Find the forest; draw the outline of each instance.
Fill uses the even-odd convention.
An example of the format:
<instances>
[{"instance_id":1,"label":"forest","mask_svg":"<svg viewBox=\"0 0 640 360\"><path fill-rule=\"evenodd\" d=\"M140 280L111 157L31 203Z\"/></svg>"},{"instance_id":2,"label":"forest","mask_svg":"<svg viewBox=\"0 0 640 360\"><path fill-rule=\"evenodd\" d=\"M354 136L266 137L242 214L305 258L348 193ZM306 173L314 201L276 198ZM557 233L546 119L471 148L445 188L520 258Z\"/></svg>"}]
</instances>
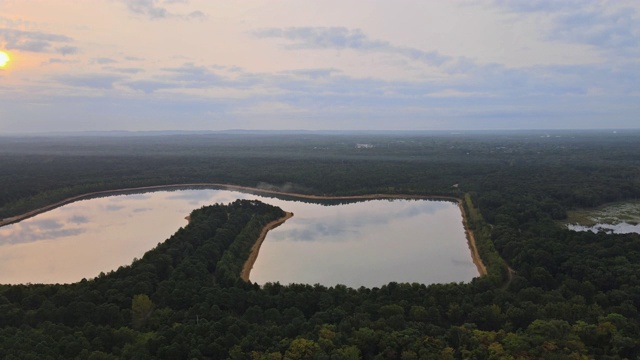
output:
<instances>
[{"instance_id":1,"label":"forest","mask_svg":"<svg viewBox=\"0 0 640 360\"><path fill-rule=\"evenodd\" d=\"M140 258L97 277L72 284L0 285L0 357L6 359L528 359L637 359L640 355L640 235L570 231L560 223L569 211L640 199L640 131L565 131L446 133L275 133L101 136L0 137L0 219L9 218L75 196L97 191L167 184L220 183L316 195L401 194L460 198L489 274L467 283L431 284L393 282L377 288L269 283L261 286L240 280L240 271L263 225L281 217L286 210L249 200L207 206L192 211L190 223Z\"/></svg>"}]
</instances>

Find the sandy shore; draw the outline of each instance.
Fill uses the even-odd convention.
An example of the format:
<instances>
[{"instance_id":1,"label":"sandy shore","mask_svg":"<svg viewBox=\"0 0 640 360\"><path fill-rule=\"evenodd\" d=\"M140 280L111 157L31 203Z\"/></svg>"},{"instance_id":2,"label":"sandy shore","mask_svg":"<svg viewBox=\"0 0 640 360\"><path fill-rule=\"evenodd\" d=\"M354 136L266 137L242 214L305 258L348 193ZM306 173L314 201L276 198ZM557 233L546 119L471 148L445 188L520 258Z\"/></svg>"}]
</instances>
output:
<instances>
[{"instance_id":1,"label":"sandy shore","mask_svg":"<svg viewBox=\"0 0 640 360\"><path fill-rule=\"evenodd\" d=\"M258 238L254 244L251 249L250 255L244 264L241 274L241 279L245 281L249 281L249 276L254 264L257 259L259 252L261 246L265 239L268 232L282 224L287 220L293 216L293 213L287 211L283 217L269 223L263 228Z\"/></svg>"},{"instance_id":2,"label":"sandy shore","mask_svg":"<svg viewBox=\"0 0 640 360\"><path fill-rule=\"evenodd\" d=\"M487 270L485 265L482 260L478 251L475 239L473 232L469 229L467 216L464 208L462 200L458 200L458 204L463 217L463 225L465 230L466 236L471 253L473 263L474 263L481 277L487 275Z\"/></svg>"},{"instance_id":3,"label":"sandy shore","mask_svg":"<svg viewBox=\"0 0 640 360\"><path fill-rule=\"evenodd\" d=\"M478 252L473 232L469 228L467 224L468 222L463 206L462 200L456 197L444 196L431 196L396 194L378 194L343 196L323 196L284 192L250 187L234 185L214 183L194 183L190 184L182 184L162 185L93 192L68 198L59 202L28 212L24 214L0 220L0 227L21 221L26 219L76 201L84 200L102 196L117 195L135 192L170 190L174 190L184 188L211 188L242 191L258 194L290 196L299 198L317 200L383 199L404 199L445 200L457 202L460 207L463 218L463 223L472 257L472 261L476 266L480 275L483 276L487 274L487 270ZM248 273L253 265L254 259L247 273L246 278L248 279ZM287 219L283 219L281 223L274 226L274 227L279 225ZM259 241L260 245L264 239ZM257 259L257 249L255 255Z\"/></svg>"}]
</instances>

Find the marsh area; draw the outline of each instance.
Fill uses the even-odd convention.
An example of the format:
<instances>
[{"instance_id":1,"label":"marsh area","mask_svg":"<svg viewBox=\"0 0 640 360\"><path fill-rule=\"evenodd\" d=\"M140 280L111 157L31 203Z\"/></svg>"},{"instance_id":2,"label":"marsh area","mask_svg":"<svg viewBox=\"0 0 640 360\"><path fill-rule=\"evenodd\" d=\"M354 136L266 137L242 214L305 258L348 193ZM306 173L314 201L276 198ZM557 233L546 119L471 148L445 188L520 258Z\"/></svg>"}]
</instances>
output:
<instances>
[{"instance_id":1,"label":"marsh area","mask_svg":"<svg viewBox=\"0 0 640 360\"><path fill-rule=\"evenodd\" d=\"M581 210L570 213L567 221L567 225L569 229L577 231L588 231L597 232L601 231L620 234L629 233L640 233L640 201L635 201L631 202L625 202L610 204L599 208L586 210Z\"/></svg>"}]
</instances>

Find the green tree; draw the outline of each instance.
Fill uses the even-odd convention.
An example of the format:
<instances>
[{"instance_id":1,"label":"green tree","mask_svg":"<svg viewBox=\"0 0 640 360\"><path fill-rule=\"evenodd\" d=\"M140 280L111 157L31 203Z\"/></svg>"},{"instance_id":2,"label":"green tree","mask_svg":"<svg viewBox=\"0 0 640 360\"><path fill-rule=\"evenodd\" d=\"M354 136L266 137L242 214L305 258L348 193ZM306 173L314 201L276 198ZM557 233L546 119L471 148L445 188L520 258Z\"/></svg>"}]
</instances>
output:
<instances>
[{"instance_id":1,"label":"green tree","mask_svg":"<svg viewBox=\"0 0 640 360\"><path fill-rule=\"evenodd\" d=\"M138 329L143 327L147 322L153 312L155 306L149 297L145 294L134 295L132 302L131 311L132 309L132 323L134 328Z\"/></svg>"},{"instance_id":2,"label":"green tree","mask_svg":"<svg viewBox=\"0 0 640 360\"><path fill-rule=\"evenodd\" d=\"M286 360L295 360L314 359L315 355L320 351L319 345L314 341L302 338L294 339L285 353L284 358Z\"/></svg>"}]
</instances>

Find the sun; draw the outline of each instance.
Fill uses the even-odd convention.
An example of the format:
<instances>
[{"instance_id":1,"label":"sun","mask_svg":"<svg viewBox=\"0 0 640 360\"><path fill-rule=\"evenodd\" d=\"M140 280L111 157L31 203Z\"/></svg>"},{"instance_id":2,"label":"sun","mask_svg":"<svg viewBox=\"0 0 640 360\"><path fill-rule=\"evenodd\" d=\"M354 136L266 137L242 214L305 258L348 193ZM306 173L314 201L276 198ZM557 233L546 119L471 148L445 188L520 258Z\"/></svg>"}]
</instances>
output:
<instances>
[{"instance_id":1,"label":"sun","mask_svg":"<svg viewBox=\"0 0 640 360\"><path fill-rule=\"evenodd\" d=\"M5 52L4 51L0 51L0 68L4 67L9 63L10 59L9 55Z\"/></svg>"}]
</instances>

